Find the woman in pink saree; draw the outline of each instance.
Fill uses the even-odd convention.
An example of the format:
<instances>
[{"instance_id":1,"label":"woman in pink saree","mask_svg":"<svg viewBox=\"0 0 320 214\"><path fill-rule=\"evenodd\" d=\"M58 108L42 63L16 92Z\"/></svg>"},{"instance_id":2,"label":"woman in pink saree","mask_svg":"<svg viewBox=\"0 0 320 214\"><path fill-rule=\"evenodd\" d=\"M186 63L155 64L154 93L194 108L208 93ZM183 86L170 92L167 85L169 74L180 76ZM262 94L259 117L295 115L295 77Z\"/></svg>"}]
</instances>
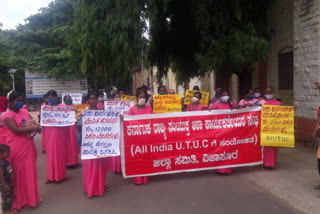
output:
<instances>
[{"instance_id":1,"label":"woman in pink saree","mask_svg":"<svg viewBox=\"0 0 320 214\"><path fill-rule=\"evenodd\" d=\"M201 104L200 101L202 97L202 96L201 92L195 92L193 96L193 100L192 101L187 107L187 111L202 111L207 110L206 107Z\"/></svg>"},{"instance_id":2,"label":"woman in pink saree","mask_svg":"<svg viewBox=\"0 0 320 214\"><path fill-rule=\"evenodd\" d=\"M83 165L83 184L84 190L89 198L93 197L94 196L103 196L105 191L109 191L106 185L106 183L107 175L111 167L110 158L100 158L98 159L87 159L82 161ZM97 99L97 95L94 93L89 93L87 99L88 97L89 110L99 110L97 107L98 100ZM78 125L77 127L78 131L82 131L82 125L83 121L82 119L83 113L81 112L80 116L78 119Z\"/></svg>"},{"instance_id":3,"label":"woman in pink saree","mask_svg":"<svg viewBox=\"0 0 320 214\"><path fill-rule=\"evenodd\" d=\"M12 92L9 96L9 101L10 105L9 110L2 115L5 126L5 134L6 144L10 146L10 156L9 161L13 168L15 176L14 182L15 188L15 196L13 204L13 209L19 210L26 206L34 207L40 202L39 198L37 180L37 171L36 167L37 153L33 138L27 135L31 133L31 132L39 130L39 126L29 120L33 119L29 115L27 110L23 109L22 95L16 92Z\"/></svg>"},{"instance_id":4,"label":"woman in pink saree","mask_svg":"<svg viewBox=\"0 0 320 214\"><path fill-rule=\"evenodd\" d=\"M146 105L147 100L146 100L148 96L147 92L141 89L138 89L136 94L137 100L137 105L130 108L128 114L129 115L138 115L149 114L153 114L153 111L151 107ZM138 184L147 184L148 182L148 177L146 176L139 176L141 177L137 177L133 178L133 183Z\"/></svg>"},{"instance_id":5,"label":"woman in pink saree","mask_svg":"<svg viewBox=\"0 0 320 214\"><path fill-rule=\"evenodd\" d=\"M229 110L236 109L238 108L236 103L231 99L228 92L226 91L222 91L221 94L220 100L215 103L210 104L209 106L209 110ZM223 174L230 174L232 173L232 169L230 168L223 168L222 169L218 169L214 170L216 171Z\"/></svg>"},{"instance_id":6,"label":"woman in pink saree","mask_svg":"<svg viewBox=\"0 0 320 214\"><path fill-rule=\"evenodd\" d=\"M5 143L5 129L3 121L1 115L4 112L6 112L8 105L8 101L6 97L4 97L0 96L0 143L3 144Z\"/></svg>"},{"instance_id":7,"label":"woman in pink saree","mask_svg":"<svg viewBox=\"0 0 320 214\"><path fill-rule=\"evenodd\" d=\"M272 168L275 167L276 162L278 153L278 147L269 147L265 146L263 149L263 166ZM260 101L259 104L260 105L281 105L281 102L277 101L278 100L273 99L273 89L271 88L266 88L265 93L265 99Z\"/></svg>"}]
</instances>

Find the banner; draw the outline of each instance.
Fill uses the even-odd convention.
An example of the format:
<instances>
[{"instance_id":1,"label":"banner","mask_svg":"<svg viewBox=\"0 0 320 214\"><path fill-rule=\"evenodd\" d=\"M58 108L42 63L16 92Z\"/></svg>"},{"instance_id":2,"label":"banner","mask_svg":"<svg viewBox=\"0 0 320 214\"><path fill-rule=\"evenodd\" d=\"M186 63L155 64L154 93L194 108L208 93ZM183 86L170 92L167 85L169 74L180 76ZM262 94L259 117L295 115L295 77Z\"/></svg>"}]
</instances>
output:
<instances>
[{"instance_id":1,"label":"banner","mask_svg":"<svg viewBox=\"0 0 320 214\"><path fill-rule=\"evenodd\" d=\"M295 138L294 135L294 106L262 106L261 119L261 146L286 147L294 147Z\"/></svg>"},{"instance_id":2,"label":"banner","mask_svg":"<svg viewBox=\"0 0 320 214\"><path fill-rule=\"evenodd\" d=\"M137 105L137 101L135 96L125 95L121 95L121 101L134 101L134 105Z\"/></svg>"},{"instance_id":3,"label":"banner","mask_svg":"<svg viewBox=\"0 0 320 214\"><path fill-rule=\"evenodd\" d=\"M40 120L41 126L56 127L58 127L71 126L75 124L75 117L76 109L72 107L56 106L41 105L41 113Z\"/></svg>"},{"instance_id":4,"label":"banner","mask_svg":"<svg viewBox=\"0 0 320 214\"><path fill-rule=\"evenodd\" d=\"M78 118L80 115L81 111L82 111L88 108L89 105L87 104L82 104L80 105L69 105L67 106L76 108L76 113L75 118L76 120L75 119L76 123Z\"/></svg>"},{"instance_id":5,"label":"banner","mask_svg":"<svg viewBox=\"0 0 320 214\"><path fill-rule=\"evenodd\" d=\"M119 114L127 115L130 108L134 106L134 101L106 101L104 102L105 106L105 110L112 111L117 111L121 113Z\"/></svg>"},{"instance_id":6,"label":"banner","mask_svg":"<svg viewBox=\"0 0 320 214\"><path fill-rule=\"evenodd\" d=\"M67 93L63 93L62 96L62 104L64 104L64 97L67 96L71 96L73 106L74 105L78 105L82 104L82 99L83 95L81 94Z\"/></svg>"},{"instance_id":7,"label":"banner","mask_svg":"<svg viewBox=\"0 0 320 214\"><path fill-rule=\"evenodd\" d=\"M83 123L82 128L82 135L81 158L82 160L87 159L95 159L107 157L120 155L119 147L120 131L120 117L119 119L120 112L112 111L90 110L85 110L84 115L82 119Z\"/></svg>"},{"instance_id":8,"label":"banner","mask_svg":"<svg viewBox=\"0 0 320 214\"><path fill-rule=\"evenodd\" d=\"M176 112L180 112L182 111L181 102L181 96L178 94L168 94L166 95L153 95L153 109L154 113L159 113Z\"/></svg>"},{"instance_id":9,"label":"banner","mask_svg":"<svg viewBox=\"0 0 320 214\"><path fill-rule=\"evenodd\" d=\"M187 105L192 102L193 96L195 92L200 92L202 95L200 102L200 103L206 107L208 107L209 100L210 94L209 92L198 91L192 90L186 90L184 101L184 104Z\"/></svg>"},{"instance_id":10,"label":"banner","mask_svg":"<svg viewBox=\"0 0 320 214\"><path fill-rule=\"evenodd\" d=\"M240 110L227 110L190 112L125 116L123 124L123 138L121 142L121 153L123 173L124 177L130 177L174 173L186 171L195 171L233 167L248 166L262 164L262 155L260 143L260 127L261 107L254 107Z\"/></svg>"}]
</instances>

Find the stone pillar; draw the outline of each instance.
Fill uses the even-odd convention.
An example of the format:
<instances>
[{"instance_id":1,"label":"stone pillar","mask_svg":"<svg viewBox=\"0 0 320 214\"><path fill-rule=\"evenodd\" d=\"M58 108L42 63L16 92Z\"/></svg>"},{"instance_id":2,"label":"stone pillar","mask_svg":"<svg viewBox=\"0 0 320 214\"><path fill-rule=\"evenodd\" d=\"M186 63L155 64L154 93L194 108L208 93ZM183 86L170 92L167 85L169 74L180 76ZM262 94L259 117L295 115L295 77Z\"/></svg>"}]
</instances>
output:
<instances>
[{"instance_id":1,"label":"stone pillar","mask_svg":"<svg viewBox=\"0 0 320 214\"><path fill-rule=\"evenodd\" d=\"M317 110L320 104L320 99L319 92L314 85L314 81L320 81L320 31L319 33L320 25L320 0L295 0L294 3L294 104L296 108L295 115L295 130L296 138L305 141L311 141L312 139L311 135L317 118Z\"/></svg>"}]
</instances>

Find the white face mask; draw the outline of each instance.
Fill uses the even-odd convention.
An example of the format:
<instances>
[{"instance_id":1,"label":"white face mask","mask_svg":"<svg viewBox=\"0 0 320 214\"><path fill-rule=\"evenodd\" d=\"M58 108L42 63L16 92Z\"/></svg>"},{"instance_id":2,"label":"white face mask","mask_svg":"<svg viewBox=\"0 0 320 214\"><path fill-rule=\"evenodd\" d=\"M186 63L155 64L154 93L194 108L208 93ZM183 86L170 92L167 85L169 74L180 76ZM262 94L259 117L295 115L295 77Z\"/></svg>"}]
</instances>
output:
<instances>
[{"instance_id":1,"label":"white face mask","mask_svg":"<svg viewBox=\"0 0 320 214\"><path fill-rule=\"evenodd\" d=\"M98 97L98 101L101 102L104 100L103 97Z\"/></svg>"},{"instance_id":2,"label":"white face mask","mask_svg":"<svg viewBox=\"0 0 320 214\"><path fill-rule=\"evenodd\" d=\"M146 103L146 99L144 98L140 98L138 101L138 105L141 106L145 105Z\"/></svg>"},{"instance_id":3,"label":"white face mask","mask_svg":"<svg viewBox=\"0 0 320 214\"><path fill-rule=\"evenodd\" d=\"M230 98L229 96L223 96L220 98L222 101L223 102L228 102Z\"/></svg>"},{"instance_id":4,"label":"white face mask","mask_svg":"<svg viewBox=\"0 0 320 214\"><path fill-rule=\"evenodd\" d=\"M193 103L197 103L199 100L197 97L193 97Z\"/></svg>"},{"instance_id":5,"label":"white face mask","mask_svg":"<svg viewBox=\"0 0 320 214\"><path fill-rule=\"evenodd\" d=\"M254 96L256 98L260 97L262 95L259 93L255 93Z\"/></svg>"},{"instance_id":6,"label":"white face mask","mask_svg":"<svg viewBox=\"0 0 320 214\"><path fill-rule=\"evenodd\" d=\"M273 95L265 95L265 96L267 100L271 100L273 97Z\"/></svg>"}]
</instances>

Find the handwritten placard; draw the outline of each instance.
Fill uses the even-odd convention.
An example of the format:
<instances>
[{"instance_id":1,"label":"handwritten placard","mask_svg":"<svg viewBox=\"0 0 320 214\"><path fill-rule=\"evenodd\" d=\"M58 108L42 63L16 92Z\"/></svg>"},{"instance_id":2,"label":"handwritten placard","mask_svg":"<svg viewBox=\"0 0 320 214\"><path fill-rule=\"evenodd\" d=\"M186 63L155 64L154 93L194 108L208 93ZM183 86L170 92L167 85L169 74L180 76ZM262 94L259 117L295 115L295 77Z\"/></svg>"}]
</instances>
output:
<instances>
[{"instance_id":1,"label":"handwritten placard","mask_svg":"<svg viewBox=\"0 0 320 214\"><path fill-rule=\"evenodd\" d=\"M71 96L73 106L74 105L78 105L82 104L82 99L83 95L82 94L68 93L63 93L62 96L62 102L64 105L64 97L67 96Z\"/></svg>"},{"instance_id":2,"label":"handwritten placard","mask_svg":"<svg viewBox=\"0 0 320 214\"><path fill-rule=\"evenodd\" d=\"M133 105L134 107L134 101L106 101L104 102L105 106L105 110L110 111L118 111L121 113L119 114L127 115L129 110Z\"/></svg>"},{"instance_id":3,"label":"handwritten placard","mask_svg":"<svg viewBox=\"0 0 320 214\"><path fill-rule=\"evenodd\" d=\"M116 111L87 110L84 110L83 112L82 135L81 159L95 159L107 157L120 155L119 149L120 129L120 112Z\"/></svg>"},{"instance_id":4,"label":"handwritten placard","mask_svg":"<svg viewBox=\"0 0 320 214\"><path fill-rule=\"evenodd\" d=\"M294 106L262 106L261 119L261 146L287 147L294 147L295 138L294 135Z\"/></svg>"},{"instance_id":5,"label":"handwritten placard","mask_svg":"<svg viewBox=\"0 0 320 214\"><path fill-rule=\"evenodd\" d=\"M54 106L42 105L41 108L41 122L40 120L41 126L56 127L58 127L71 126L75 124L75 119L76 109L72 107Z\"/></svg>"},{"instance_id":6,"label":"handwritten placard","mask_svg":"<svg viewBox=\"0 0 320 214\"><path fill-rule=\"evenodd\" d=\"M192 102L193 96L195 92L200 92L202 95L200 102L200 103L206 107L208 106L210 93L208 92L199 91L191 90L186 90L184 102L185 105L187 105Z\"/></svg>"},{"instance_id":7,"label":"handwritten placard","mask_svg":"<svg viewBox=\"0 0 320 214\"><path fill-rule=\"evenodd\" d=\"M175 112L180 112L182 111L181 104L181 96L179 95L172 94L169 94L165 95L153 95L153 101L154 99L153 108L154 113L158 113Z\"/></svg>"},{"instance_id":8,"label":"handwritten placard","mask_svg":"<svg viewBox=\"0 0 320 214\"><path fill-rule=\"evenodd\" d=\"M137 101L135 96L125 95L121 95L121 101L134 101L134 105L137 105Z\"/></svg>"},{"instance_id":9,"label":"handwritten placard","mask_svg":"<svg viewBox=\"0 0 320 214\"><path fill-rule=\"evenodd\" d=\"M76 123L78 118L79 118L81 111L82 111L88 108L89 105L87 104L82 104L80 105L69 105L69 107L73 107L76 108L76 114L75 119L76 117Z\"/></svg>"}]
</instances>

